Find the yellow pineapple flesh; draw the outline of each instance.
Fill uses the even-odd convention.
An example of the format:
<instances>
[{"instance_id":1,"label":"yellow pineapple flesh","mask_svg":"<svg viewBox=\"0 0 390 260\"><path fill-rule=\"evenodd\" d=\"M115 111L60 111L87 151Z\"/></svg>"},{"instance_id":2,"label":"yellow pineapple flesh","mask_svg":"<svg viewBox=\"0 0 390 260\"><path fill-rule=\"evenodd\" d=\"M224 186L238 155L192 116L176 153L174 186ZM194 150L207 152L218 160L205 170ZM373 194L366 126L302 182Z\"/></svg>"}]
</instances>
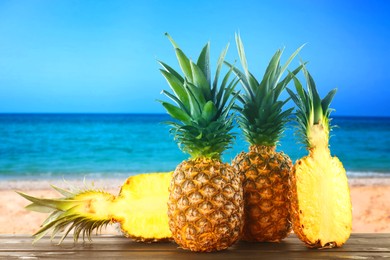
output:
<instances>
[{"instance_id":1,"label":"yellow pineapple flesh","mask_svg":"<svg viewBox=\"0 0 390 260\"><path fill-rule=\"evenodd\" d=\"M195 251L209 252L210 251L226 249L238 240L241 233L243 208L241 181L235 173L232 167L217 160L209 159L199 159L184 161L175 170L170 187L170 193L168 205L169 226L175 236L175 240L180 246Z\"/></svg>"},{"instance_id":2,"label":"yellow pineapple flesh","mask_svg":"<svg viewBox=\"0 0 390 260\"><path fill-rule=\"evenodd\" d=\"M329 148L330 116L331 110L329 106L337 90L331 90L324 99L320 98L313 79L305 67L303 71L307 82L307 92L302 86L299 80L294 78L297 95L288 89L291 97L298 107L296 118L299 124L299 129L303 142L309 151L308 155L296 161L291 176L291 210L293 230L297 235L308 247L325 248L340 247L348 240L352 227L352 207L346 171L338 158L332 156Z\"/></svg>"},{"instance_id":3,"label":"yellow pineapple flesh","mask_svg":"<svg viewBox=\"0 0 390 260\"><path fill-rule=\"evenodd\" d=\"M138 241L148 242L161 241L171 239L171 233L168 225L167 206L167 202L169 194L168 190L170 181L172 177L172 173L159 173L153 175L147 174L130 177L122 187L120 193L116 199L112 212L117 212L114 220L120 223L121 228L125 235Z\"/></svg>"},{"instance_id":4,"label":"yellow pineapple flesh","mask_svg":"<svg viewBox=\"0 0 390 260\"><path fill-rule=\"evenodd\" d=\"M265 242L263 241L275 242L279 241L287 236L291 230L290 215L288 191L289 191L289 176L292 168L292 164L290 158L284 154L276 152L274 147L258 146L252 145L248 153L241 152L234 160L233 164L237 172L242 173L244 197L244 225L242 239L248 241L252 241Z\"/></svg>"},{"instance_id":5,"label":"yellow pineapple flesh","mask_svg":"<svg viewBox=\"0 0 390 260\"><path fill-rule=\"evenodd\" d=\"M291 208L294 231L300 239L304 241L310 247L341 247L350 236L352 219L351 208L351 203L348 183L345 170L337 157L331 157L329 149L312 150L309 155L297 161L294 167L292 178L292 204Z\"/></svg>"},{"instance_id":6,"label":"yellow pineapple flesh","mask_svg":"<svg viewBox=\"0 0 390 260\"><path fill-rule=\"evenodd\" d=\"M101 190L87 189L74 192L52 186L64 197L51 199L43 198L35 198L24 193L18 192L18 193L33 203L25 207L30 210L47 213L52 213L42 225L42 228L36 233L34 242L37 241L52 230L52 239L59 233L64 232L59 243L73 230L73 237L76 242L81 234L90 239L93 230L97 231L104 226L113 223L119 223L121 229L125 236L141 242L154 242L165 241L171 238L171 233L169 229L167 212L168 190L170 181L172 177L172 172L168 173L153 173L141 174L129 177L122 186L119 195L117 196Z\"/></svg>"}]
</instances>

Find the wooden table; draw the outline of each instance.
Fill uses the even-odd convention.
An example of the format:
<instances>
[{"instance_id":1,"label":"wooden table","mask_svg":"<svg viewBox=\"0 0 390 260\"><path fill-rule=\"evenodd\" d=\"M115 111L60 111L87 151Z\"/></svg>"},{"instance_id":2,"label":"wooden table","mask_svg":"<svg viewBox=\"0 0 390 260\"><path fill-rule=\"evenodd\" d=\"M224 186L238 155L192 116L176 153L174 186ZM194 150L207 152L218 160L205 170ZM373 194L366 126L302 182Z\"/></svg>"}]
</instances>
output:
<instances>
[{"instance_id":1,"label":"wooden table","mask_svg":"<svg viewBox=\"0 0 390 260\"><path fill-rule=\"evenodd\" d=\"M307 249L302 242L298 240L296 236L292 235L280 243L252 243L240 242L227 250L211 253L196 253L183 250L179 248L173 243L161 243L147 244L134 242L129 239L119 236L99 236L93 237L93 242L84 242L80 241L75 244L71 238L67 238L61 245L52 244L49 238L44 238L34 245L31 244L32 238L28 236L10 235L0 235L0 259L148 259L152 260L157 259L185 259L185 260L196 259L270 259L274 260L281 259L380 259L385 258L390 259L390 234L353 234L342 248L330 249Z\"/></svg>"}]
</instances>

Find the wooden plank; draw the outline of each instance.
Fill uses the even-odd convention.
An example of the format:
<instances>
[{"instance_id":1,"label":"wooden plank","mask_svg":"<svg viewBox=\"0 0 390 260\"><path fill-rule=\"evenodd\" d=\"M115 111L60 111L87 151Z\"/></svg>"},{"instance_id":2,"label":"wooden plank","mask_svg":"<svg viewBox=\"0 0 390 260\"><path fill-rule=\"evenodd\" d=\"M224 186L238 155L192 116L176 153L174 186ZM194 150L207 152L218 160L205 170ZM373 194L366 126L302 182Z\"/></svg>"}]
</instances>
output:
<instances>
[{"instance_id":1,"label":"wooden plank","mask_svg":"<svg viewBox=\"0 0 390 260\"><path fill-rule=\"evenodd\" d=\"M0 235L0 258L13 259L27 258L32 259L46 258L53 259L86 259L113 258L118 259L122 258L131 259L180 259L184 258L195 259L251 259L256 258L277 260L278 259L323 259L352 258L357 259L390 258L390 234L353 234L343 247L339 248L321 250L308 248L293 235L289 237L280 243L252 243L240 242L227 250L211 253L195 253L180 249L173 243L157 243L149 244L132 242L132 240L118 236L95 236L92 243L86 242L73 243L72 238L67 238L61 245L57 245L50 242L50 239L46 237L34 245L31 244L33 238L26 236L22 236Z\"/></svg>"},{"instance_id":2,"label":"wooden plank","mask_svg":"<svg viewBox=\"0 0 390 260\"><path fill-rule=\"evenodd\" d=\"M75 244L71 238L67 238L61 245L57 245L51 242L49 238L45 237L32 246L32 238L27 236L0 235L0 251L9 250L19 250L22 248L25 250L43 250L48 248L52 250L102 250L152 250L177 250L177 245L173 243L153 243L151 244L134 242L127 238L120 236L98 236L94 237L92 242L82 242L82 240ZM390 252L390 234L353 234L344 246L340 248L327 249L327 251L337 250L338 251L355 251L357 247L361 251L378 251L382 252L385 251ZM303 243L297 239L295 235L291 235L280 243L257 243L239 242L231 248L237 250L268 250L272 251L276 250L293 251L312 250L305 247ZM379 245L387 245L382 247Z\"/></svg>"},{"instance_id":3,"label":"wooden plank","mask_svg":"<svg viewBox=\"0 0 390 260\"><path fill-rule=\"evenodd\" d=\"M358 252L354 253L346 252L342 253L330 252L309 252L305 253L295 252L279 252L275 253L265 252L259 252L253 255L245 255L235 252L227 254L228 253L209 253L205 254L195 253L188 254L169 252L105 252L107 251L99 252L87 252L83 251L81 252L68 252L64 253L56 252L15 252L4 254L0 252L0 259L67 259L65 260L74 259L148 259L152 260L165 259L183 259L194 260L198 259L203 260L215 260L222 259L226 260L235 259L270 259L274 260L299 259L377 259L389 259L390 254Z\"/></svg>"}]
</instances>

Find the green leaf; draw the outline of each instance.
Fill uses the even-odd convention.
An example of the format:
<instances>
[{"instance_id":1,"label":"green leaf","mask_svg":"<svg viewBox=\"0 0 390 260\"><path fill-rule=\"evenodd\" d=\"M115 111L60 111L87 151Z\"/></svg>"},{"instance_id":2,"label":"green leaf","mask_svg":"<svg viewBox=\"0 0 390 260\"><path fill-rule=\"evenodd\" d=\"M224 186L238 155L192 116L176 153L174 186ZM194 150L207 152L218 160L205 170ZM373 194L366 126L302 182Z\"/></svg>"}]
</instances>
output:
<instances>
[{"instance_id":1,"label":"green leaf","mask_svg":"<svg viewBox=\"0 0 390 260\"><path fill-rule=\"evenodd\" d=\"M291 80L294 76L295 77L302 68L303 66L303 64L299 66L296 69L291 72L289 71L288 75L280 82L278 83L276 88L275 91L275 96L278 97Z\"/></svg>"},{"instance_id":2,"label":"green leaf","mask_svg":"<svg viewBox=\"0 0 390 260\"><path fill-rule=\"evenodd\" d=\"M160 65L168 72L171 74L182 83L184 83L184 79L182 77L178 72L168 65L161 61L159 61Z\"/></svg>"},{"instance_id":3,"label":"green leaf","mask_svg":"<svg viewBox=\"0 0 390 260\"><path fill-rule=\"evenodd\" d=\"M191 62L190 63L192 72L193 82L192 82L196 87L200 88L202 92L204 97L206 100L210 100L211 98L211 93L210 86L205 76L202 71L195 63Z\"/></svg>"},{"instance_id":4,"label":"green leaf","mask_svg":"<svg viewBox=\"0 0 390 260\"><path fill-rule=\"evenodd\" d=\"M215 105L212 101L208 101L204 106L202 112L202 118L203 118L208 122L212 121L217 113L217 109Z\"/></svg>"},{"instance_id":5,"label":"green leaf","mask_svg":"<svg viewBox=\"0 0 390 260\"><path fill-rule=\"evenodd\" d=\"M165 78L171 88L175 94L178 98L188 110L189 107L189 103L188 96L184 88L183 83L172 74L166 71L162 70L161 71L161 72Z\"/></svg>"},{"instance_id":6,"label":"green leaf","mask_svg":"<svg viewBox=\"0 0 390 260\"><path fill-rule=\"evenodd\" d=\"M243 44L239 34L236 34L235 36L237 48L241 64L243 68L244 72L246 76L246 78L249 78L249 74L247 62L246 58Z\"/></svg>"},{"instance_id":7,"label":"green leaf","mask_svg":"<svg viewBox=\"0 0 390 260\"><path fill-rule=\"evenodd\" d=\"M311 93L312 97L313 106L314 114L314 123L316 124L320 122L322 120L323 114L321 103L321 99L318 92L314 81L312 77L305 67L303 67L303 69L306 79L308 86L309 93Z\"/></svg>"},{"instance_id":8,"label":"green leaf","mask_svg":"<svg viewBox=\"0 0 390 260\"><path fill-rule=\"evenodd\" d=\"M245 100L242 95L243 94L239 94L238 96L237 94L237 99L240 103L245 104ZM237 93L233 92L233 96L234 95Z\"/></svg>"},{"instance_id":9,"label":"green leaf","mask_svg":"<svg viewBox=\"0 0 390 260\"><path fill-rule=\"evenodd\" d=\"M50 226L49 228L41 231L35 234L34 233L35 237L33 241L32 244L34 244L47 234L49 232Z\"/></svg>"},{"instance_id":10,"label":"green leaf","mask_svg":"<svg viewBox=\"0 0 390 260\"><path fill-rule=\"evenodd\" d=\"M240 70L236 68L232 65L229 63L225 61L224 63L231 68L236 75L240 80L244 89L248 96L253 100L255 100L255 96L254 93L251 88L249 84L247 79L246 78L245 74L243 74Z\"/></svg>"},{"instance_id":11,"label":"green leaf","mask_svg":"<svg viewBox=\"0 0 390 260\"><path fill-rule=\"evenodd\" d=\"M221 69L224 62L224 59L228 50L229 46L229 43L224 50L221 53L218 60L217 65L216 73L214 78L213 87L213 93L215 93L218 85L218 81Z\"/></svg>"},{"instance_id":12,"label":"green leaf","mask_svg":"<svg viewBox=\"0 0 390 260\"><path fill-rule=\"evenodd\" d=\"M232 97L228 104L226 105L224 110L223 110L221 114L224 116L222 117L227 117L229 113L233 108L235 105L235 101L239 94L237 91ZM238 107L238 109L236 110L241 110L242 112L242 109ZM237 83L236 81L236 83L235 86Z\"/></svg>"},{"instance_id":13,"label":"green leaf","mask_svg":"<svg viewBox=\"0 0 390 260\"><path fill-rule=\"evenodd\" d=\"M249 74L248 81L252 90L257 90L259 88L259 84L255 77L249 72Z\"/></svg>"},{"instance_id":14,"label":"green leaf","mask_svg":"<svg viewBox=\"0 0 390 260\"><path fill-rule=\"evenodd\" d=\"M165 102L161 102L164 107L170 116L184 123L189 123L191 119L191 117L185 112L179 108L169 103Z\"/></svg>"},{"instance_id":15,"label":"green leaf","mask_svg":"<svg viewBox=\"0 0 390 260\"><path fill-rule=\"evenodd\" d=\"M211 44L207 43L202 50L197 62L197 65L201 70L206 77L206 79L209 85L211 85L211 77L209 59L209 47L210 45Z\"/></svg>"},{"instance_id":16,"label":"green leaf","mask_svg":"<svg viewBox=\"0 0 390 260\"><path fill-rule=\"evenodd\" d=\"M271 59L268 65L265 73L263 77L263 79L261 83L262 85L266 85L266 82L272 81L274 79L280 63L280 58L282 54L282 52L279 48L279 50L277 50Z\"/></svg>"},{"instance_id":17,"label":"green leaf","mask_svg":"<svg viewBox=\"0 0 390 260\"><path fill-rule=\"evenodd\" d=\"M191 64L190 60L187 57L181 50L177 48L176 51L176 55L180 66L186 78L191 82L193 81L192 75Z\"/></svg>"},{"instance_id":18,"label":"green leaf","mask_svg":"<svg viewBox=\"0 0 390 260\"><path fill-rule=\"evenodd\" d=\"M216 107L221 108L223 93L225 92L225 88L228 81L231 73L232 73L232 67L225 75L222 81L221 85L217 94L215 98Z\"/></svg>"},{"instance_id":19,"label":"green leaf","mask_svg":"<svg viewBox=\"0 0 390 260\"><path fill-rule=\"evenodd\" d=\"M305 104L307 100L307 97L305 92L302 86L302 85L298 79L294 76L293 78L295 87L297 91L298 95L299 98L302 103ZM297 105L299 105L298 103Z\"/></svg>"},{"instance_id":20,"label":"green leaf","mask_svg":"<svg viewBox=\"0 0 390 260\"><path fill-rule=\"evenodd\" d=\"M49 223L56 220L56 219L60 218L61 215L65 213L63 211L55 210L45 219L45 220L41 225L41 226L45 226Z\"/></svg>"},{"instance_id":21,"label":"green leaf","mask_svg":"<svg viewBox=\"0 0 390 260\"><path fill-rule=\"evenodd\" d=\"M196 119L197 118L201 115L201 109L203 106L205 102L204 100L199 100L197 99L202 99L203 97L199 90L196 87L192 86L190 88L191 83L186 82L185 87L189 97L190 109L191 117Z\"/></svg>"},{"instance_id":22,"label":"green leaf","mask_svg":"<svg viewBox=\"0 0 390 260\"><path fill-rule=\"evenodd\" d=\"M327 112L329 108L329 106L333 99L337 91L337 89L334 89L330 91L327 95L321 102L323 112Z\"/></svg>"},{"instance_id":23,"label":"green leaf","mask_svg":"<svg viewBox=\"0 0 390 260\"><path fill-rule=\"evenodd\" d=\"M204 104L209 100L206 100L203 94L202 89L196 86L192 83L188 82L186 82L184 86L185 86L186 90L190 89L193 96L199 104L200 108L204 106Z\"/></svg>"},{"instance_id":24,"label":"green leaf","mask_svg":"<svg viewBox=\"0 0 390 260\"><path fill-rule=\"evenodd\" d=\"M168 33L165 33L165 34L168 38L172 44L175 49L176 55L180 66L185 76L185 77L192 82L192 74L191 69L190 62L186 55L180 49L176 43Z\"/></svg>"},{"instance_id":25,"label":"green leaf","mask_svg":"<svg viewBox=\"0 0 390 260\"><path fill-rule=\"evenodd\" d=\"M229 84L227 88L226 86L225 92L223 96L222 103L217 107L223 108L228 100L231 96L234 90L236 85L238 84L239 80L240 79L235 79L237 80L232 80ZM235 97L232 98L235 99ZM236 96L235 94L234 96Z\"/></svg>"},{"instance_id":26,"label":"green leaf","mask_svg":"<svg viewBox=\"0 0 390 260\"><path fill-rule=\"evenodd\" d=\"M54 185L51 185L51 187L65 197L73 197L75 194L67 190L61 188Z\"/></svg>"},{"instance_id":27,"label":"green leaf","mask_svg":"<svg viewBox=\"0 0 390 260\"><path fill-rule=\"evenodd\" d=\"M37 203L34 203L27 205L25 208L30 211L33 211L43 213L50 213L54 210L53 208L40 205L36 204Z\"/></svg>"},{"instance_id":28,"label":"green leaf","mask_svg":"<svg viewBox=\"0 0 390 260\"><path fill-rule=\"evenodd\" d=\"M170 41L175 49L180 47L178 47L178 46L171 36L170 36L166 31L165 36L167 36Z\"/></svg>"},{"instance_id":29,"label":"green leaf","mask_svg":"<svg viewBox=\"0 0 390 260\"><path fill-rule=\"evenodd\" d=\"M186 108L182 102L175 96L168 92L164 90L161 92L173 101L178 105L179 105L182 110L188 113L190 108L191 107Z\"/></svg>"},{"instance_id":30,"label":"green leaf","mask_svg":"<svg viewBox=\"0 0 390 260\"><path fill-rule=\"evenodd\" d=\"M283 118L287 118L291 115L294 110L294 108L290 108L288 109L287 109L280 114L280 117Z\"/></svg>"},{"instance_id":31,"label":"green leaf","mask_svg":"<svg viewBox=\"0 0 390 260\"><path fill-rule=\"evenodd\" d=\"M282 75L287 68L288 66L292 61L305 45L304 43L303 45L298 48L289 58L281 69L280 74L277 80L278 81L279 81Z\"/></svg>"},{"instance_id":32,"label":"green leaf","mask_svg":"<svg viewBox=\"0 0 390 260\"><path fill-rule=\"evenodd\" d=\"M73 205L74 205L75 200L69 200L53 199L49 199L37 198L26 194L21 192L16 192L20 195L26 199L36 204L37 205L39 205L56 209L64 210L64 211L68 209Z\"/></svg>"}]
</instances>

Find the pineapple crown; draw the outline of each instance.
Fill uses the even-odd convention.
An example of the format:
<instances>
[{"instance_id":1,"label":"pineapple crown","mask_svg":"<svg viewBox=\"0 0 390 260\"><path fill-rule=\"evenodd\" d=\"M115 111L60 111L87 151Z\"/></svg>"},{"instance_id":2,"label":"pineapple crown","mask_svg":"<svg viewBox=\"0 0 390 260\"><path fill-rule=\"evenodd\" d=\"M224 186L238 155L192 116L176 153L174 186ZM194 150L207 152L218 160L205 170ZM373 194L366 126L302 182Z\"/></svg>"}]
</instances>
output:
<instances>
[{"instance_id":1,"label":"pineapple crown","mask_svg":"<svg viewBox=\"0 0 390 260\"><path fill-rule=\"evenodd\" d=\"M51 241L58 233L65 232L57 244L61 244L62 242L73 229L74 231L73 236L75 243L79 238L81 233L84 240L86 237L91 241L91 235L94 230L98 230L106 226L111 223L111 218L93 213L88 212L88 206L92 200L106 200L108 201L113 200L114 196L106 192L102 191L87 189L74 192L51 185L53 189L60 193L64 197L52 199L39 198L31 196L21 192L16 192L20 195L32 203L25 207L29 210L44 213L51 213L43 223L40 230L39 230L34 234L35 238L33 243L37 242L51 230L52 230Z\"/></svg>"},{"instance_id":2,"label":"pineapple crown","mask_svg":"<svg viewBox=\"0 0 390 260\"><path fill-rule=\"evenodd\" d=\"M321 99L317 90L314 80L304 65L303 66L303 70L307 86L307 90L305 90L299 80L294 75L294 83L297 94L295 94L292 90L288 89L287 90L290 96L296 105L298 109L296 112L296 120L298 124L298 132L307 148L314 148L318 146L328 147L329 139L329 133L331 129L330 123L331 119L329 117L333 109L328 108L336 93L337 89L334 89L329 92L324 99Z\"/></svg>"},{"instance_id":3,"label":"pineapple crown","mask_svg":"<svg viewBox=\"0 0 390 260\"><path fill-rule=\"evenodd\" d=\"M165 63L159 62L163 68L160 71L167 81L173 93L164 90L161 92L174 102L160 101L168 113L176 121L172 122L168 122L171 126L171 131L182 150L190 154L191 158L207 157L208 158L220 158L220 156L225 149L229 148L234 137L230 132L233 127L233 118L230 114L230 112L237 94L233 94L234 89L238 82L238 79L229 80L233 67L224 75L219 87L218 82L225 56L228 49L228 45L221 53L218 60L215 76L212 83L211 78L209 56L209 42L205 45L200 54L196 64L187 57L170 36L166 34L175 49L177 59L184 76L184 78L177 72Z\"/></svg>"},{"instance_id":4,"label":"pineapple crown","mask_svg":"<svg viewBox=\"0 0 390 260\"><path fill-rule=\"evenodd\" d=\"M290 63L303 47L298 48L289 58L282 68L280 64L280 60L283 50L277 50L269 63L262 80L259 82L248 69L247 62L242 41L239 35L236 33L236 40L237 48L243 71L243 72L226 62L225 62L234 72L239 78L245 92L238 95L237 98L243 106L235 106L235 109L239 111L239 117L238 121L240 126L247 141L252 145L274 146L278 141L283 133L285 124L288 120L293 108L282 111L283 106L288 102L288 99L282 101L278 100L281 93L286 87L290 80L301 70L302 66L300 66L290 73L281 81L282 75L285 71Z\"/></svg>"}]
</instances>

